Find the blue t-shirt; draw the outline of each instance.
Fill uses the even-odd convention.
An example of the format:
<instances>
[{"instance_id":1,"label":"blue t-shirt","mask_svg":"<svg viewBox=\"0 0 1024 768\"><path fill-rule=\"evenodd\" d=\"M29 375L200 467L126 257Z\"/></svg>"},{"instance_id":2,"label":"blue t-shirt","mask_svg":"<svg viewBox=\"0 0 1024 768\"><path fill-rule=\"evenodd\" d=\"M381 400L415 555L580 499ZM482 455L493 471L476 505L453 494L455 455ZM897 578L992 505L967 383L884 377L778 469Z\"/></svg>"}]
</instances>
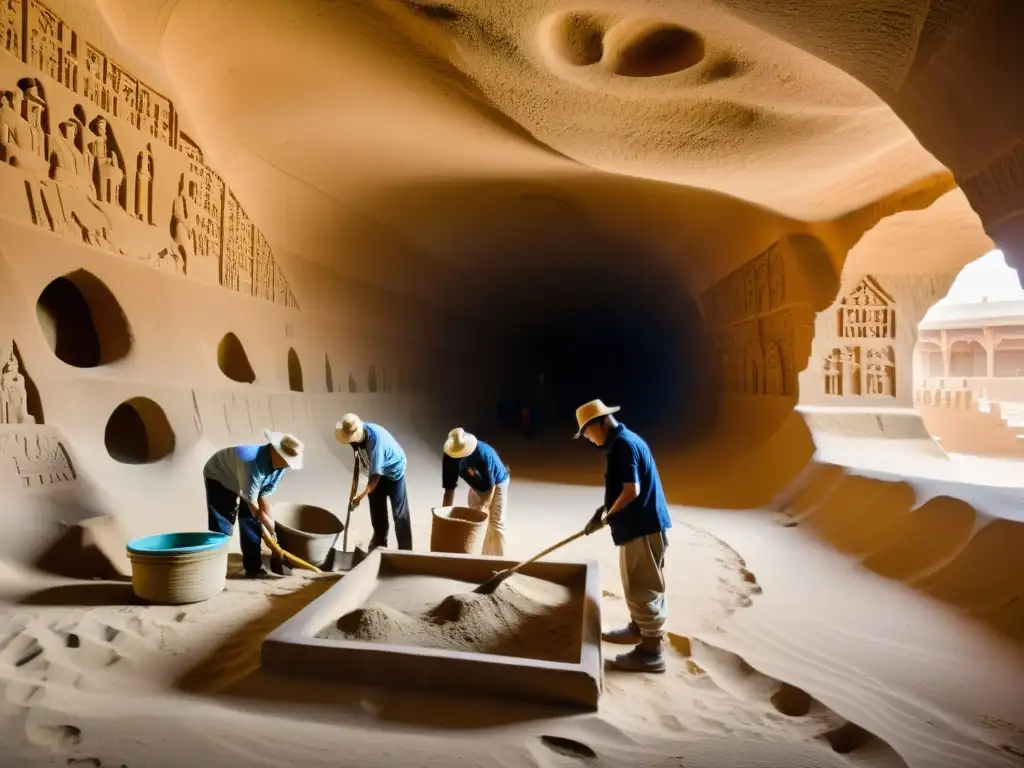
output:
<instances>
[{"instance_id":1,"label":"blue t-shirt","mask_svg":"<svg viewBox=\"0 0 1024 768\"><path fill-rule=\"evenodd\" d=\"M352 444L359 461L362 473L369 477L379 475L393 482L403 478L407 463L406 455L396 439L383 427L370 423L363 423L366 435L363 444Z\"/></svg>"},{"instance_id":2,"label":"blue t-shirt","mask_svg":"<svg viewBox=\"0 0 1024 768\"><path fill-rule=\"evenodd\" d=\"M653 456L646 442L620 422L609 434L606 445L607 455L605 506L610 509L620 494L625 483L640 483L639 496L623 509L609 519L609 525L614 543L619 546L639 537L669 529L671 525L667 502Z\"/></svg>"},{"instance_id":3,"label":"blue t-shirt","mask_svg":"<svg viewBox=\"0 0 1024 768\"><path fill-rule=\"evenodd\" d=\"M442 486L445 491L454 490L460 477L473 489L482 493L489 493L491 488L508 480L509 474L508 468L503 464L498 454L488 443L478 440L476 449L469 456L459 459L444 455L442 462Z\"/></svg>"},{"instance_id":4,"label":"blue t-shirt","mask_svg":"<svg viewBox=\"0 0 1024 768\"><path fill-rule=\"evenodd\" d=\"M275 491L279 482L288 471L288 467L277 469L272 468L269 444L253 444L225 448L213 454L204 467L204 475L246 500L255 503L262 497L268 496Z\"/></svg>"}]
</instances>

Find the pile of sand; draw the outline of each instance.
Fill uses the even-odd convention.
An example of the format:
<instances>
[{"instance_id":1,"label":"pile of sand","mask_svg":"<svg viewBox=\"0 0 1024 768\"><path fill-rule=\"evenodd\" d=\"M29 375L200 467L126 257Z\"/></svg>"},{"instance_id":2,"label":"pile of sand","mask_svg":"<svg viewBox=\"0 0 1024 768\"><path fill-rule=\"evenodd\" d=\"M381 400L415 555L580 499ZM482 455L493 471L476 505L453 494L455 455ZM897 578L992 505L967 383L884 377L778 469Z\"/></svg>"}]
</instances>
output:
<instances>
[{"instance_id":1,"label":"pile of sand","mask_svg":"<svg viewBox=\"0 0 1024 768\"><path fill-rule=\"evenodd\" d=\"M476 585L428 576L398 576L385 579L363 607L346 614L320 632L318 637L492 654L559 662L577 663L581 655L582 608L568 587L517 574L498 587L493 594L479 594L469 591ZM423 608L423 596L445 588L458 590L438 601L431 600Z\"/></svg>"}]
</instances>

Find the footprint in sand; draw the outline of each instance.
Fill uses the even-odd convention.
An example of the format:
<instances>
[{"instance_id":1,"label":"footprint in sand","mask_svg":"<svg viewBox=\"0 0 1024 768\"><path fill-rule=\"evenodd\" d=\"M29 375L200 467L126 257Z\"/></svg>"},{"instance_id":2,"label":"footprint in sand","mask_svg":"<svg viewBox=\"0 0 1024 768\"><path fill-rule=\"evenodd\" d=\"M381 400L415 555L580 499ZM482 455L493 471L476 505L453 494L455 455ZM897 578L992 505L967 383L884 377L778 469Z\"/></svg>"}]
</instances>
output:
<instances>
[{"instance_id":1,"label":"footprint in sand","mask_svg":"<svg viewBox=\"0 0 1024 768\"><path fill-rule=\"evenodd\" d=\"M72 750L80 744L82 736L81 729L75 726L66 724L56 725L46 725L34 722L34 710L30 710L25 726L25 732L28 739L34 745L47 748L58 753L66 753Z\"/></svg>"},{"instance_id":2,"label":"footprint in sand","mask_svg":"<svg viewBox=\"0 0 1024 768\"><path fill-rule=\"evenodd\" d=\"M597 754L588 746L580 742L567 738L550 735L541 735L540 740L545 746L554 752L561 755L582 760L591 760L597 758Z\"/></svg>"}]
</instances>

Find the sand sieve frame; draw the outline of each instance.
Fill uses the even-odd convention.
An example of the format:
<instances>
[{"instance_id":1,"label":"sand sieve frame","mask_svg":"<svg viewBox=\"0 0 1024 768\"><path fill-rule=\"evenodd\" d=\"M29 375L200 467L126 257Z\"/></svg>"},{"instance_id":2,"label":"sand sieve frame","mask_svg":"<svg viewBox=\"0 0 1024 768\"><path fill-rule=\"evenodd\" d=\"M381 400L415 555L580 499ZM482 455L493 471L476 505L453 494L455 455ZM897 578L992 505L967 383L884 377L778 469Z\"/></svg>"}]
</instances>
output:
<instances>
[{"instance_id":1,"label":"sand sieve frame","mask_svg":"<svg viewBox=\"0 0 1024 768\"><path fill-rule=\"evenodd\" d=\"M367 685L387 685L448 694L463 694L536 701L592 711L597 709L603 682L600 603L601 593L599 566L595 561L538 562L525 567L521 573L569 587L582 629L579 662L565 663L480 653L320 638L314 636L330 621L362 606L374 590L380 573L423 575L482 582L499 570L516 565L516 561L462 554L405 552L378 549L319 597L270 633L261 645L261 665L264 671L276 675Z\"/></svg>"}]
</instances>

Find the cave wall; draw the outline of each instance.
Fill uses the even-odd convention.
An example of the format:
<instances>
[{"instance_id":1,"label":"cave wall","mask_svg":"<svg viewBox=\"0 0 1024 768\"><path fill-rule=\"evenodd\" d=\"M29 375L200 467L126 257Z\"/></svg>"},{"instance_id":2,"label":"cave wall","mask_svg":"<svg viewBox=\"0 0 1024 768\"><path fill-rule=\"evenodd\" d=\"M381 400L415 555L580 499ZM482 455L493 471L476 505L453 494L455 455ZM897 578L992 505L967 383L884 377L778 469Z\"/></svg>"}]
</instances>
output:
<instances>
[{"instance_id":1,"label":"cave wall","mask_svg":"<svg viewBox=\"0 0 1024 768\"><path fill-rule=\"evenodd\" d=\"M262 439L263 428L295 432L308 446L307 468L283 485L281 495L338 507L348 458L332 437L335 422L346 409L411 426L427 379L422 359L446 340L434 332L438 315L405 300L398 311L380 311L393 297L372 286L359 286L310 263L293 251L272 246L225 179L211 165L171 96L136 75L109 36L90 38L83 31L100 27L86 19L75 27L35 0L8 4L0 23L0 155L0 403L0 519L5 529L0 557L31 562L66 526L104 513L118 517L128 535L206 527L200 468L214 449ZM312 292L308 304L292 288L296 282L338 287L329 297ZM386 257L413 260L416 254L393 240ZM359 251L367 244L354 237L337 246ZM227 334L233 334L231 355L221 351Z\"/></svg>"}]
</instances>

